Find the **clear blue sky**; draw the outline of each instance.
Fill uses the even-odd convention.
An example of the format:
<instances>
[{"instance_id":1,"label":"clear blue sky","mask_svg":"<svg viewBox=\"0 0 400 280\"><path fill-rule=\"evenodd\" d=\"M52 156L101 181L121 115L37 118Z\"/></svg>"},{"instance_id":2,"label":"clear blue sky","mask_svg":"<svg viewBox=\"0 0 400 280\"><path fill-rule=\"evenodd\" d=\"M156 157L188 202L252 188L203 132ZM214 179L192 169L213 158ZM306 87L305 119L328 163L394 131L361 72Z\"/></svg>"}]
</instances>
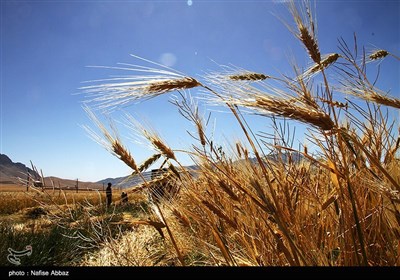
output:
<instances>
[{"instance_id":1,"label":"clear blue sky","mask_svg":"<svg viewBox=\"0 0 400 280\"><path fill-rule=\"evenodd\" d=\"M21 1L1 0L1 133L0 152L6 154L13 160L29 165L30 160L48 176L53 175L65 178L96 181L108 177L126 176L130 171L124 164L88 137L80 125L92 125L81 106L84 96L75 94L84 81L126 73L85 67L89 65L116 66L118 62L142 63L128 55L133 54L162 63L171 63L173 68L192 76L198 77L206 72L220 70L212 60L222 64L233 64L249 70L275 75L282 73L291 74L291 68L288 58L293 53L299 64L305 67L309 61L300 44L273 13L291 20L281 1L63 1ZM322 53L337 52L337 39L341 36L350 43L355 31L360 45L365 45L367 49L383 48L400 55L400 1L317 1L318 38ZM175 107L167 102L170 94L159 98L126 108L127 112L141 116L149 121L172 148L189 147L190 142L185 130L193 130L192 126L179 116ZM392 59L385 59L381 64L385 74L381 80L384 90L392 89L392 95L399 97L400 64ZM218 141L242 137L237 125L228 114L213 113L220 135L215 135ZM134 143L125 137L129 133L121 129L122 139L139 163L152 154L149 150ZM268 123L265 118L250 118L255 131L268 129Z\"/></svg>"}]
</instances>

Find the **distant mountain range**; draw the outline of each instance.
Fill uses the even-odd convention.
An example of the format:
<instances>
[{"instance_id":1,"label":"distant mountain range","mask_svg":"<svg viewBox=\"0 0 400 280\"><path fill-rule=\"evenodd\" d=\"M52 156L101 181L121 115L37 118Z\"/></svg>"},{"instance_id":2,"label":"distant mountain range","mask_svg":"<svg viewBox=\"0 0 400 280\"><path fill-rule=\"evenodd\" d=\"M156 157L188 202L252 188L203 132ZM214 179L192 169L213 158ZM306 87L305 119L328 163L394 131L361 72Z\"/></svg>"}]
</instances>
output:
<instances>
[{"instance_id":1,"label":"distant mountain range","mask_svg":"<svg viewBox=\"0 0 400 280\"><path fill-rule=\"evenodd\" d=\"M75 180L59 178L54 176L46 177L44 179L44 186L50 187L75 189L77 184L79 189L104 189L110 181L115 188L121 188L121 189L134 186L143 182L142 177L138 175L133 176L129 176L114 178L108 178L95 182L84 182ZM6 154L0 154L0 184L5 185L21 185L20 179L25 181L28 177L28 172L33 180L39 180L40 178L39 174L24 164L17 162L13 162ZM142 175L146 180L151 180L151 171L143 172ZM196 169L195 165L187 168L191 170Z\"/></svg>"},{"instance_id":2,"label":"distant mountain range","mask_svg":"<svg viewBox=\"0 0 400 280\"><path fill-rule=\"evenodd\" d=\"M136 174L132 176L133 175L123 176L125 177L112 178L108 178L101 180L96 183L100 184L104 184L106 187L108 183L110 183L116 188L120 188L122 189L131 187L135 186L144 182L142 178L145 178L146 182L151 180L152 171L146 171L148 172L143 172L140 176ZM198 167L194 165L186 167L189 171L189 172L193 172L198 169Z\"/></svg>"},{"instance_id":3,"label":"distant mountain range","mask_svg":"<svg viewBox=\"0 0 400 280\"><path fill-rule=\"evenodd\" d=\"M15 184L19 183L18 177L19 178L26 180L28 175L28 171L32 177L39 177L39 175L34 171L30 168L28 167L24 164L18 162L14 163L8 156L4 154L0 154L0 183L3 184Z\"/></svg>"},{"instance_id":4,"label":"distant mountain range","mask_svg":"<svg viewBox=\"0 0 400 280\"><path fill-rule=\"evenodd\" d=\"M78 188L81 189L97 189L101 190L103 189L103 185L99 183L93 182L86 182L69 179L64 179L52 176L48 177L45 177L44 182L45 182L45 186L50 187L54 186L56 188L68 189L72 189L75 190L76 188L77 182L78 184Z\"/></svg>"},{"instance_id":5,"label":"distant mountain range","mask_svg":"<svg viewBox=\"0 0 400 280\"><path fill-rule=\"evenodd\" d=\"M21 184L18 178L25 180L27 179L28 173L36 180L41 177L33 170L20 162L14 163L6 154L0 154L0 184ZM151 180L152 171L142 172L142 176L137 175L112 178L108 178L95 182L83 182L79 181L78 184L79 189L85 188L102 189L106 187L109 182L116 188L120 188L122 189L135 186L143 182L142 177L147 180ZM51 176L53 177L45 177L45 185L50 186L75 189L76 188L77 180L64 179ZM266 156L268 160L276 161L281 160L286 163L289 159L289 153L283 153L281 154L271 154ZM291 160L294 162L299 162L305 159L300 153L291 153ZM198 170L198 166L193 165L186 167L194 176L196 170ZM249 159L254 163L257 164L257 160L254 158Z\"/></svg>"},{"instance_id":6,"label":"distant mountain range","mask_svg":"<svg viewBox=\"0 0 400 280\"><path fill-rule=\"evenodd\" d=\"M127 176L115 178L108 178L101 180L96 183L101 184L106 187L108 183L111 183L114 188L119 188L123 189L135 186L143 182L142 176L136 175L131 176ZM278 153L267 155L266 158L267 160L276 162L280 161L284 162L288 162L290 157L292 162L298 163L301 161L306 159L302 154L294 152L290 153L286 152L287 153L276 154ZM185 167L195 176L195 171L199 169L199 167L195 165ZM147 181L151 181L151 171L143 172L142 175ZM257 158L251 158L249 159L253 164L258 164Z\"/></svg>"},{"instance_id":7,"label":"distant mountain range","mask_svg":"<svg viewBox=\"0 0 400 280\"><path fill-rule=\"evenodd\" d=\"M0 184L5 185L20 185L22 184L20 180L26 181L29 173L33 180L39 180L40 178L39 174L24 164L17 162L13 162L8 156L4 154L0 154ZM45 186L51 187L50 186L75 189L77 182L76 180L64 179L52 176L46 177L44 179ZM83 182L79 181L78 184L79 189L84 189L88 188L97 189L102 189L102 184L95 183L89 182Z\"/></svg>"}]
</instances>

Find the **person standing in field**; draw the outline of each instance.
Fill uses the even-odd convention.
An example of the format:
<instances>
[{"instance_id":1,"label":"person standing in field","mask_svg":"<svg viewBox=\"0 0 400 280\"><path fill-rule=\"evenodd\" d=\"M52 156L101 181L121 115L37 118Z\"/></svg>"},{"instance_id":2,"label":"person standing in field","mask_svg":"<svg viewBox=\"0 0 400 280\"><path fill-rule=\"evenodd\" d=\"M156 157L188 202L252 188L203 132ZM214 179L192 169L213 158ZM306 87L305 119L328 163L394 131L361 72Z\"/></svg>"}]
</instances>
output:
<instances>
[{"instance_id":1,"label":"person standing in field","mask_svg":"<svg viewBox=\"0 0 400 280\"><path fill-rule=\"evenodd\" d=\"M111 186L112 186L111 182L109 182L107 187L106 190L106 196L107 206L108 208L111 204L112 200L112 191Z\"/></svg>"}]
</instances>

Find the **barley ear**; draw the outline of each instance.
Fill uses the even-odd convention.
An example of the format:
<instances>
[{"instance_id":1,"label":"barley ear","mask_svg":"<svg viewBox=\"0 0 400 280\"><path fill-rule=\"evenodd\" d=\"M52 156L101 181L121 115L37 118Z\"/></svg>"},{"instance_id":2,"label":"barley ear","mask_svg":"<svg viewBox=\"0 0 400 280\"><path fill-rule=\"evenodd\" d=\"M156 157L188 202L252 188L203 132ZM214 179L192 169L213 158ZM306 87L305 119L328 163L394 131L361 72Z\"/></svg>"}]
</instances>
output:
<instances>
[{"instance_id":1,"label":"barley ear","mask_svg":"<svg viewBox=\"0 0 400 280\"><path fill-rule=\"evenodd\" d=\"M149 93L147 94L158 93L162 93L177 90L188 89L200 86L202 84L195 79L190 77L183 77L185 78L177 79L171 79L160 81L156 81L149 84L145 87L144 92Z\"/></svg>"},{"instance_id":2,"label":"barley ear","mask_svg":"<svg viewBox=\"0 0 400 280\"><path fill-rule=\"evenodd\" d=\"M321 54L319 49L317 40L315 36L315 24L310 11L309 7L306 7L307 15L301 15L293 0L289 5L289 9L295 21L296 25L298 29L298 33L294 35L302 42L306 49L310 57L316 64L320 64L321 60Z\"/></svg>"},{"instance_id":3,"label":"barley ear","mask_svg":"<svg viewBox=\"0 0 400 280\"><path fill-rule=\"evenodd\" d=\"M113 152L118 155L121 160L126 164L133 169L133 170L138 171L138 168L135 162L135 161L128 150L123 146L122 145L118 140L114 140L114 141L112 144Z\"/></svg>"},{"instance_id":4,"label":"barley ear","mask_svg":"<svg viewBox=\"0 0 400 280\"><path fill-rule=\"evenodd\" d=\"M235 81L261 81L271 77L261 73L247 72L248 73L236 74L227 76L228 79Z\"/></svg>"},{"instance_id":5,"label":"barley ear","mask_svg":"<svg viewBox=\"0 0 400 280\"><path fill-rule=\"evenodd\" d=\"M150 157L145 161L138 167L138 172L142 172L146 170L156 161L162 156L160 155L162 154L159 153L155 154ZM137 171L133 172L136 173L136 172Z\"/></svg>"},{"instance_id":6,"label":"barley ear","mask_svg":"<svg viewBox=\"0 0 400 280\"><path fill-rule=\"evenodd\" d=\"M376 60L381 59L387 56L388 54L389 56L389 52L385 50L378 50L376 51L370 55L369 56L370 59L372 60Z\"/></svg>"},{"instance_id":7,"label":"barley ear","mask_svg":"<svg viewBox=\"0 0 400 280\"><path fill-rule=\"evenodd\" d=\"M338 174L335 164L329 159L328 160L328 165L330 168L330 174L331 180L335 188L339 189L339 185Z\"/></svg>"}]
</instances>

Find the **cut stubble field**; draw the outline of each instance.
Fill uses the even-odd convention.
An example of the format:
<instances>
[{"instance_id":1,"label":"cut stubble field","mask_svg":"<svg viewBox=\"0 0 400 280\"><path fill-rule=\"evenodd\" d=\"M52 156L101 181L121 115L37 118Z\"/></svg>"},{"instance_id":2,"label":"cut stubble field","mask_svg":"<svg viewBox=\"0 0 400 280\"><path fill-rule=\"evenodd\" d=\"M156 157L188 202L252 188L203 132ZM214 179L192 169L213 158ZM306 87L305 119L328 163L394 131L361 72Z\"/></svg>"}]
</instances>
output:
<instances>
[{"instance_id":1,"label":"cut stubble field","mask_svg":"<svg viewBox=\"0 0 400 280\"><path fill-rule=\"evenodd\" d=\"M109 238L115 238L127 230L140 224L140 217L145 215L147 208L146 203L142 203L143 199L142 195L130 196L136 201L122 203L120 197L121 191L113 191L113 202L110 208L106 207L105 193L96 191L89 192L61 191L43 191L31 188L29 192L21 190L18 186L8 186L6 190L0 191L0 252L5 255L0 260L0 266L7 266L14 265L6 258L10 248L16 251L24 250L28 246L33 249L31 255L21 258L21 265L54 265L58 266L69 265L84 265L85 260L90 259L89 255L101 249L101 244ZM132 224L132 220L137 222Z\"/></svg>"}]
</instances>

